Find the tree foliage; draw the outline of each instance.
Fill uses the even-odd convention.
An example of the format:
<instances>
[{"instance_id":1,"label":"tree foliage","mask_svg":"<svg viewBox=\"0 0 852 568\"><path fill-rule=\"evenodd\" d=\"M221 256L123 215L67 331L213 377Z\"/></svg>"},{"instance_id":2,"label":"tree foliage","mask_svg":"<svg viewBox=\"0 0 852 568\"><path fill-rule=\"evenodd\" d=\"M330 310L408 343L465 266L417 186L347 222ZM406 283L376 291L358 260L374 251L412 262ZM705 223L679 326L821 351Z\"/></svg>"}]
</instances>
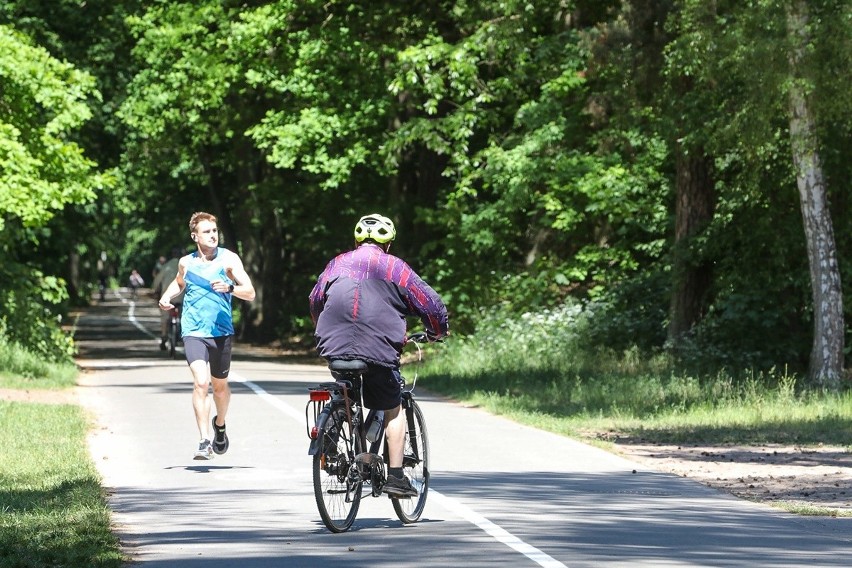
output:
<instances>
[{"instance_id":1,"label":"tree foliage","mask_svg":"<svg viewBox=\"0 0 852 568\"><path fill-rule=\"evenodd\" d=\"M393 217L401 231L394 247L445 296L458 333L474 329L485 311L519 314L579 300L589 313L584 340L600 347L661 350L677 339L680 361L691 365L807 368L813 319L806 246L789 137L789 68L785 0L687 0L425 1L415 2L320 0L93 2L57 1L54 14L39 3L1 2L0 12L58 58L53 74L79 90L73 106L25 107L4 82L2 95L15 109L5 123L37 137L3 130L8 179L18 172L39 172L26 190L42 196L59 190L57 202L22 199L12 190L2 202L17 235L7 250L50 251L43 274L61 274L74 254L84 264L105 249L120 275L186 242L186 220L195 209L218 214L226 245L239 250L256 282L258 301L241 307L242 334L248 339L267 341L310 330L305 297L328 257L351 245L351 227L360 214L377 210ZM847 1L809 1L808 84L836 238L841 281L849 283L852 255L849 180L852 166L843 153L852 141L852 111L849 100L852 12ZM72 159L50 162L41 135L59 116L60 140ZM104 183L83 147L106 168L120 171L96 202L88 192ZM38 238L44 231L73 237L74 245L58 251ZM80 238L75 225L105 227L108 238L88 230ZM11 160L12 142L34 160ZM47 53L12 31L12 41ZM25 66L10 66L5 73L24 73ZM701 177L703 185L689 185L689 175ZM93 79L105 96L94 96Z\"/></svg>"},{"instance_id":2,"label":"tree foliage","mask_svg":"<svg viewBox=\"0 0 852 568\"><path fill-rule=\"evenodd\" d=\"M92 77L53 57L44 49L33 44L26 36L10 27L0 25L0 179L0 264L5 285L0 293L0 338L20 343L41 354L59 359L70 355L70 343L62 337L50 308L68 298L63 281L52 275L46 275L33 263L27 262L25 251L50 238L45 228L52 217L69 205L91 202L98 191L108 185L109 177L99 171L71 136L91 115L87 100L97 96Z\"/></svg>"}]
</instances>

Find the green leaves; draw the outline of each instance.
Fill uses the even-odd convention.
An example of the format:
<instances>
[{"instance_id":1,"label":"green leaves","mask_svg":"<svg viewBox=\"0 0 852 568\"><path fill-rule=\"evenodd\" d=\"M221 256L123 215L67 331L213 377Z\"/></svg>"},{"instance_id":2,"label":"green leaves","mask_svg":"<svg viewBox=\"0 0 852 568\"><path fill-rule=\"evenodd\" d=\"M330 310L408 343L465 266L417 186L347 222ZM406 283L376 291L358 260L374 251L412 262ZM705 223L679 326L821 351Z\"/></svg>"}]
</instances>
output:
<instances>
[{"instance_id":1,"label":"green leaves","mask_svg":"<svg viewBox=\"0 0 852 568\"><path fill-rule=\"evenodd\" d=\"M73 132L92 116L87 101L98 97L93 78L70 65L52 58L47 51L32 44L26 37L7 26L0 26L0 161L0 228L6 216L18 218L25 227L44 225L55 213L70 203L82 203L93 200L97 190L108 184L110 178L95 171L95 164L84 155L82 148L71 139Z\"/></svg>"}]
</instances>

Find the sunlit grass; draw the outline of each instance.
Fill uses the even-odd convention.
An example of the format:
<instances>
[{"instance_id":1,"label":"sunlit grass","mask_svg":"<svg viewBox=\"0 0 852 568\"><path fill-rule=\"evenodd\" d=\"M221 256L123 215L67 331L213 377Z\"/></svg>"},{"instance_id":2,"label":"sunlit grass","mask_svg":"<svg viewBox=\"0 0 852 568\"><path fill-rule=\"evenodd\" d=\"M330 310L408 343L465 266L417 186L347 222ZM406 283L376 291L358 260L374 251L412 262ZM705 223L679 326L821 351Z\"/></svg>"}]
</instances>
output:
<instances>
[{"instance_id":1,"label":"sunlit grass","mask_svg":"<svg viewBox=\"0 0 852 568\"><path fill-rule=\"evenodd\" d=\"M838 517L852 517L852 511L847 510L833 509L811 505L806 503L798 502L778 501L780 502L773 502L772 506L791 513L802 516Z\"/></svg>"},{"instance_id":2,"label":"sunlit grass","mask_svg":"<svg viewBox=\"0 0 852 568\"><path fill-rule=\"evenodd\" d=\"M74 385L78 372L76 366L72 363L58 363L49 361L42 357L30 352L14 343L8 343L0 338L0 388L35 389L57 389L66 388Z\"/></svg>"},{"instance_id":3,"label":"sunlit grass","mask_svg":"<svg viewBox=\"0 0 852 568\"><path fill-rule=\"evenodd\" d=\"M656 407L652 413L628 405L564 412L550 403L540 405L528 395L511 395L475 390L460 394L438 386L435 390L526 424L573 437L602 439L629 438L638 441L662 443L749 443L754 444L769 443L809 445L821 443L848 446L852 437L852 398L849 394L804 396L793 404L789 400L732 401L695 404L687 408L673 407ZM427 379L422 384L429 389L437 385Z\"/></svg>"},{"instance_id":4,"label":"sunlit grass","mask_svg":"<svg viewBox=\"0 0 852 568\"><path fill-rule=\"evenodd\" d=\"M120 567L124 559L120 552L117 539L110 531L110 514L98 475L88 454L86 443L86 421L81 409L74 405L47 405L0 401L0 525L0 566L31 567Z\"/></svg>"},{"instance_id":5,"label":"sunlit grass","mask_svg":"<svg viewBox=\"0 0 852 568\"><path fill-rule=\"evenodd\" d=\"M784 370L721 372L706 377L684 372L665 354L645 355L634 350L618 353L600 349L588 351L577 341L583 325L576 308L568 307L558 311L535 315L509 322L495 321L483 326L486 331L432 348L420 372L422 386L526 424L570 436L589 439L629 439L663 443L770 443L812 445L821 443L848 446L852 437L852 391L826 392L805 387L801 378Z\"/></svg>"}]
</instances>

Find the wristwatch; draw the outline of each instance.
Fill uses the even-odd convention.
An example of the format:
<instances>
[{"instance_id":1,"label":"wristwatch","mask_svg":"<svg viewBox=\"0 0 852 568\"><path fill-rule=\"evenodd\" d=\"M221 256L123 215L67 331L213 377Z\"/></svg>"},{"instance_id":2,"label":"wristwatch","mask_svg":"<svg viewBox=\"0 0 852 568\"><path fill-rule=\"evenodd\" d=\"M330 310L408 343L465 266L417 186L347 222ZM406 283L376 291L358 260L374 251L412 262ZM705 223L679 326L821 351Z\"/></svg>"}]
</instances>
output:
<instances>
[{"instance_id":1,"label":"wristwatch","mask_svg":"<svg viewBox=\"0 0 852 568\"><path fill-rule=\"evenodd\" d=\"M230 284L228 290L229 293L233 293L235 288L236 287L232 284Z\"/></svg>"}]
</instances>

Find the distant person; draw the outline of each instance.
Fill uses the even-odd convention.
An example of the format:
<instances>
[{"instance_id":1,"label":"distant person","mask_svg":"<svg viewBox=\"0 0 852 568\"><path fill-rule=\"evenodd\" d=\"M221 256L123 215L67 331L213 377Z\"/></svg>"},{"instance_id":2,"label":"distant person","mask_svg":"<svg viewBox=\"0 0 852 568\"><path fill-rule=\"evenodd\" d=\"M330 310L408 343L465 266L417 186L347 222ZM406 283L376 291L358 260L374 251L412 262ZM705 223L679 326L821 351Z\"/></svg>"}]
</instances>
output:
<instances>
[{"instance_id":1,"label":"distant person","mask_svg":"<svg viewBox=\"0 0 852 568\"><path fill-rule=\"evenodd\" d=\"M181 323L185 354L194 382L192 401L200 441L193 459L206 460L213 458L213 453L224 454L229 447L225 420L231 397L228 381L234 332L231 301L233 296L248 301L254 301L255 290L239 256L234 252L218 246L219 236L216 216L203 212L196 212L190 217L189 226L192 240L197 244L197 251L179 258L177 277L166 287L159 301L160 308L167 311L173 308L172 299L183 291L184 295ZM208 423L211 408L209 393L211 383L217 415ZM214 434L212 441L209 432L211 423Z\"/></svg>"},{"instance_id":2,"label":"distant person","mask_svg":"<svg viewBox=\"0 0 852 568\"><path fill-rule=\"evenodd\" d=\"M165 256L160 256L152 269L152 282L157 278L163 267L166 264L167 260Z\"/></svg>"},{"instance_id":3,"label":"distant person","mask_svg":"<svg viewBox=\"0 0 852 568\"><path fill-rule=\"evenodd\" d=\"M160 298L168 285L177 277L179 262L182 253L179 248L172 248L170 257L162 266L152 284L153 292L156 298ZM169 322L171 317L169 310L161 310L161 316L160 320L161 328L161 337L160 350L166 350L167 348ZM180 309L185 294L181 293L171 299L171 303Z\"/></svg>"},{"instance_id":4,"label":"distant person","mask_svg":"<svg viewBox=\"0 0 852 568\"><path fill-rule=\"evenodd\" d=\"M107 253L102 250L97 260L98 281L99 291L99 296L101 303L105 300L108 283L108 276Z\"/></svg>"},{"instance_id":5,"label":"distant person","mask_svg":"<svg viewBox=\"0 0 852 568\"><path fill-rule=\"evenodd\" d=\"M315 336L319 355L329 361L337 359L348 360L359 359L368 362L368 369L363 376L364 404L367 408L384 411L389 458L387 482L383 490L392 497L403 498L419 495L403 473L403 460L406 420L401 408L401 394L403 383L400 371L400 357L406 337L406 316L420 317L430 340L440 339L449 333L447 310L437 293L402 260L387 253L396 234L394 223L385 216L374 214L362 217L354 227L355 249L338 255L329 262L320 276L309 297L311 315L315 325Z\"/></svg>"},{"instance_id":6,"label":"distant person","mask_svg":"<svg viewBox=\"0 0 852 568\"><path fill-rule=\"evenodd\" d=\"M100 270L98 276L99 298L101 302L105 301L107 285L107 275L105 270Z\"/></svg>"},{"instance_id":7,"label":"distant person","mask_svg":"<svg viewBox=\"0 0 852 568\"><path fill-rule=\"evenodd\" d=\"M132 269L129 279L129 286L131 290L131 298L136 299L138 295L138 288L144 287L145 283L142 277L136 269Z\"/></svg>"}]
</instances>

